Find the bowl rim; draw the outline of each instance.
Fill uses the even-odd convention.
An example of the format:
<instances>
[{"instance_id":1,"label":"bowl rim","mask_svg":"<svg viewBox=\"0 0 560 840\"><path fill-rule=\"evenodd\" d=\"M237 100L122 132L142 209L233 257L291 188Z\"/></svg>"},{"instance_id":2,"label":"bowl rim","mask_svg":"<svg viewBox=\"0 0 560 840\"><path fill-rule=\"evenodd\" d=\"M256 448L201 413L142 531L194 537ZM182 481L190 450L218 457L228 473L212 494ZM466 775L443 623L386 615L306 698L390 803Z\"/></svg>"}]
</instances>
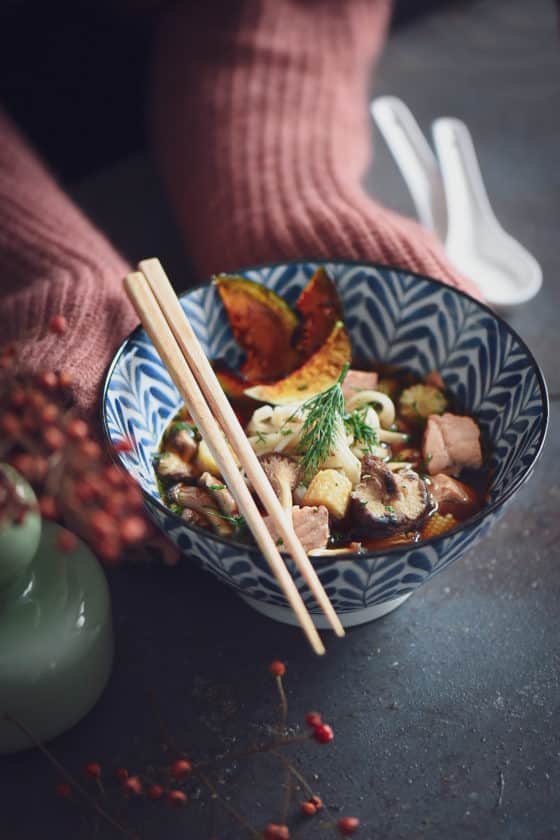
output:
<instances>
[{"instance_id":1,"label":"bowl rim","mask_svg":"<svg viewBox=\"0 0 560 840\"><path fill-rule=\"evenodd\" d=\"M510 324L487 304L473 297L466 292L441 280L395 265L362 260L314 258L310 257L291 260L262 263L238 268L231 272L218 273L236 274L292 266L300 266L305 263L324 265L363 266L369 269L397 272L435 284L474 303L504 327L522 347L535 371L540 388L543 406L541 418L538 444L533 460L501 497L471 517L445 532L427 540L405 543L384 549L324 557L319 555L313 558L313 565L322 567L340 562L349 563L390 556L399 556L415 550L434 545L479 523L507 502L524 483L541 455L548 430L550 413L548 389L540 364L524 340ZM111 458L129 474L123 459L113 445L109 433L105 408L109 388L114 371L128 345L144 329L140 323L124 339L117 348L106 372L100 402L100 411L103 434L109 446ZM259 551L258 546L228 538L223 537L194 525L188 524L179 516L172 511L158 498L152 496L136 481L146 502L188 530L225 546L238 548L248 552ZM211 284L212 277L178 293L179 300ZM284 558L291 558L286 552L280 552Z\"/></svg>"}]
</instances>

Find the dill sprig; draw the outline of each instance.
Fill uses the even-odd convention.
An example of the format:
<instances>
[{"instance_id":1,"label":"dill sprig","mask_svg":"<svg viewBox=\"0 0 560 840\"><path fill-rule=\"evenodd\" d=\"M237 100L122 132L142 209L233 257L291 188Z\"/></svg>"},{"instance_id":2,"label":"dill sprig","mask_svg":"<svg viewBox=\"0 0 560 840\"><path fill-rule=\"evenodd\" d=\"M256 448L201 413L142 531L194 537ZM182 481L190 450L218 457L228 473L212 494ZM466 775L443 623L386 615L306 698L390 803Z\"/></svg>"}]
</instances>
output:
<instances>
[{"instance_id":1,"label":"dill sprig","mask_svg":"<svg viewBox=\"0 0 560 840\"><path fill-rule=\"evenodd\" d=\"M365 454L371 453L372 449L379 444L377 430L368 424L366 420L369 406L365 405L344 416L344 423L347 429L354 439L354 444L360 445Z\"/></svg>"},{"instance_id":2,"label":"dill sprig","mask_svg":"<svg viewBox=\"0 0 560 840\"><path fill-rule=\"evenodd\" d=\"M344 417L344 398L341 386L350 365L346 362L336 382L327 389L305 401L297 411L306 414L302 427L302 431L298 446L298 450L302 457L301 465L304 479L308 479L319 470L321 466L331 453L335 445L337 436Z\"/></svg>"}]
</instances>

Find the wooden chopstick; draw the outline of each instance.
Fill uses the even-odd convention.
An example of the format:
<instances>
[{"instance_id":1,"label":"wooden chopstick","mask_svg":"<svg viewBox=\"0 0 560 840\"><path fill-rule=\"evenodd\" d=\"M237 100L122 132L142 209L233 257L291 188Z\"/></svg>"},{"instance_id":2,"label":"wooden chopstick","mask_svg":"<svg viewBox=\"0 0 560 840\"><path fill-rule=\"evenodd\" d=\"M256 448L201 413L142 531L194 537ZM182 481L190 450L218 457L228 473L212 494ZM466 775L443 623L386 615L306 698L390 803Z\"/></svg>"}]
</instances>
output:
<instances>
[{"instance_id":1,"label":"wooden chopstick","mask_svg":"<svg viewBox=\"0 0 560 840\"><path fill-rule=\"evenodd\" d=\"M183 310L162 266L158 259L148 259L139 263L139 267L146 277L166 319L188 363L216 418L220 424L259 498L273 521L286 549L291 555L298 569L338 637L346 635L344 629L321 583L317 574L293 528L291 518L286 514L242 428L203 350L186 315Z\"/></svg>"},{"instance_id":2,"label":"wooden chopstick","mask_svg":"<svg viewBox=\"0 0 560 840\"><path fill-rule=\"evenodd\" d=\"M189 411L205 440L254 537L315 652L321 656L325 651L323 643L290 574L243 478L221 430L213 416L195 379L176 341L145 276L138 271L128 275L124 281L126 291L145 329L185 402Z\"/></svg>"}]
</instances>

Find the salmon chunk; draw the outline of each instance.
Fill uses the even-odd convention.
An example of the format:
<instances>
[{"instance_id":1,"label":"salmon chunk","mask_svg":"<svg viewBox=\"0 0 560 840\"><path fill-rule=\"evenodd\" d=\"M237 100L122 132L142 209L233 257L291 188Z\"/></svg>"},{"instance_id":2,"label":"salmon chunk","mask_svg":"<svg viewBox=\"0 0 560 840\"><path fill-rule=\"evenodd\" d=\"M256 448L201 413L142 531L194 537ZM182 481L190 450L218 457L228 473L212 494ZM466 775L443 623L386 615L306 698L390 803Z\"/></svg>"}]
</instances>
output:
<instances>
[{"instance_id":1,"label":"salmon chunk","mask_svg":"<svg viewBox=\"0 0 560 840\"><path fill-rule=\"evenodd\" d=\"M448 413L441 415L429 415L423 441L423 454L429 475L435 475L441 473L448 475L458 475L463 467L478 468L482 466L482 457L479 428L472 418L465 416L460 416Z\"/></svg>"},{"instance_id":2,"label":"salmon chunk","mask_svg":"<svg viewBox=\"0 0 560 840\"><path fill-rule=\"evenodd\" d=\"M326 546L330 535L328 509L323 506L293 506L292 511L292 522L296 533L306 552L316 548L322 548ZM271 518L267 516L264 520L274 540L278 541L279 535ZM279 546L282 551L281 542Z\"/></svg>"},{"instance_id":3,"label":"salmon chunk","mask_svg":"<svg viewBox=\"0 0 560 840\"><path fill-rule=\"evenodd\" d=\"M371 371L364 371L349 369L342 384L342 391L345 400L348 400L362 390L375 390L378 383L378 373Z\"/></svg>"},{"instance_id":4,"label":"salmon chunk","mask_svg":"<svg viewBox=\"0 0 560 840\"><path fill-rule=\"evenodd\" d=\"M438 507L440 514L458 516L462 519L475 513L479 506L479 502L475 491L469 486L448 475L441 473L430 478L430 492Z\"/></svg>"},{"instance_id":5,"label":"salmon chunk","mask_svg":"<svg viewBox=\"0 0 560 840\"><path fill-rule=\"evenodd\" d=\"M445 474L438 474L432 478L430 487L431 493L435 501L440 505L445 503L466 504L471 501L471 495L467 486L453 478Z\"/></svg>"}]
</instances>

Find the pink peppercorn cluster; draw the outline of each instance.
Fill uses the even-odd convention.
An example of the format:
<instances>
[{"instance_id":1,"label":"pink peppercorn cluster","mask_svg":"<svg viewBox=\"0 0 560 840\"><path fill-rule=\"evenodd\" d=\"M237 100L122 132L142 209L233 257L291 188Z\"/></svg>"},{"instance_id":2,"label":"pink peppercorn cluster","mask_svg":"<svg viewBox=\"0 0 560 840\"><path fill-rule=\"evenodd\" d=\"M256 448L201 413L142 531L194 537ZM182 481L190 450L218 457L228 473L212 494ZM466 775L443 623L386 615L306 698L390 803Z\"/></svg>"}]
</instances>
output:
<instances>
[{"instance_id":1,"label":"pink peppercorn cluster","mask_svg":"<svg viewBox=\"0 0 560 840\"><path fill-rule=\"evenodd\" d=\"M204 781L204 774L186 758L180 757L158 774L158 778L141 779L139 775L130 775L127 768L119 767L113 772L120 790L130 799L143 796L153 802L162 801L171 806L179 807L187 804L188 796L183 788L194 773L198 782ZM324 809L329 819L321 821L320 826L345 837L354 835L360 827L360 820L353 816L344 816L335 821L328 814L328 810L319 796L312 793L308 784L287 760L286 765L296 776L310 795L299 806L300 824L296 826L295 835L301 836L302 818L311 818ZM316 711L310 711L305 716L305 722L311 730L309 737L320 743L328 743L334 739L332 727L323 722L322 715ZM253 834L267 840L289 840L292 836L289 825L285 823L269 822L260 833L253 829ZM287 669L285 663L279 660L273 660L267 668L276 679L281 699L286 702L282 681ZM102 778L102 767L97 761L91 761L84 766L84 773L99 785L103 795L106 791ZM56 786L57 795L66 799L71 797L74 789L84 794L79 784L66 773L66 778L73 783L63 782ZM262 751L280 747L285 743L307 740L305 736L287 736L285 732L279 741L270 745L264 744ZM243 825L248 825L242 815L235 812L230 801L226 809ZM213 798L224 800L209 783L208 788ZM151 767L146 775L155 776ZM287 714L287 704L282 711ZM209 840L219 840L215 836Z\"/></svg>"},{"instance_id":2,"label":"pink peppercorn cluster","mask_svg":"<svg viewBox=\"0 0 560 840\"><path fill-rule=\"evenodd\" d=\"M78 416L72 406L71 376L63 371L43 371L34 375L16 374L14 370L16 353L14 347L7 347L0 351L0 459L9 463L29 481L38 496L39 510L43 518L57 521L67 527L58 535L58 547L63 551L72 552L77 542L73 532L85 539L101 559L108 563L116 563L127 548L141 544L153 531L144 516L141 493L131 478L122 469L111 463L85 420ZM0 522L4 519L16 520L9 492L0 492ZM51 331L61 336L68 328L64 316L54 315L50 323ZM125 440L116 448L129 449L131 444ZM23 523L26 511L15 511Z\"/></svg>"},{"instance_id":3,"label":"pink peppercorn cluster","mask_svg":"<svg viewBox=\"0 0 560 840\"><path fill-rule=\"evenodd\" d=\"M144 795L152 801L164 800L170 805L177 807L187 804L188 800L187 794L177 786L182 781L189 776L193 768L191 763L185 759L179 759L163 772L171 781L171 786L165 787L161 784L154 782L147 784L141 780L140 775L131 775L126 767L118 767L114 772L114 777L123 793L131 797L140 797ZM85 775L100 782L103 775L102 767L98 762L92 761L83 766ZM65 781L56 785L56 794L62 798L70 798L72 794L72 786Z\"/></svg>"},{"instance_id":4,"label":"pink peppercorn cluster","mask_svg":"<svg viewBox=\"0 0 560 840\"><path fill-rule=\"evenodd\" d=\"M318 743L325 744L331 742L334 738L334 733L332 727L329 725L324 723L321 716L318 712L310 712L306 714L305 719L306 724L312 729L312 736Z\"/></svg>"}]
</instances>

